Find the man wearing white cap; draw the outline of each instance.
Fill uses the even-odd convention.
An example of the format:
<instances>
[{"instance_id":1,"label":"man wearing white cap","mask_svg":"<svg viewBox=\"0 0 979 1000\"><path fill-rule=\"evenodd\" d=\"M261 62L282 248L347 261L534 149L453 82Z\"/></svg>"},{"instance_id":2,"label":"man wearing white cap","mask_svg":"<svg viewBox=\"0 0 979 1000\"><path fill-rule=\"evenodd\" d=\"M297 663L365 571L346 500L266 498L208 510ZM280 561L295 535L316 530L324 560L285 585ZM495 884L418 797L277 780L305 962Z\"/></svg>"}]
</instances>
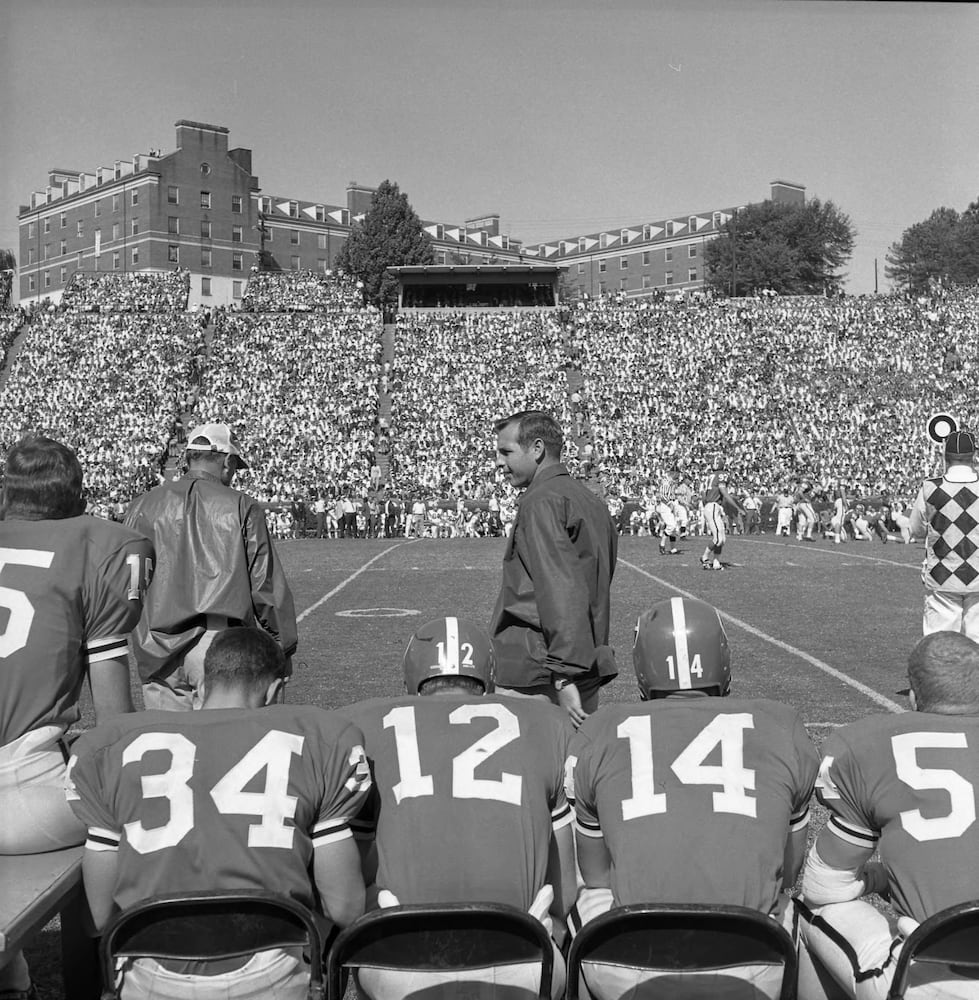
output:
<instances>
[{"instance_id":1,"label":"man wearing white cap","mask_svg":"<svg viewBox=\"0 0 979 1000\"><path fill-rule=\"evenodd\" d=\"M205 652L218 632L238 625L259 626L278 642L288 660L297 648L297 629L293 598L274 547L262 509L255 499L230 487L238 468L248 468L235 436L226 423L212 423L195 428L188 437L186 474L177 481L164 483L133 501L124 522L154 540L157 556L156 572L133 638L135 657L143 686L144 704L147 709L187 710L200 707L199 689Z\"/></svg>"}]
</instances>

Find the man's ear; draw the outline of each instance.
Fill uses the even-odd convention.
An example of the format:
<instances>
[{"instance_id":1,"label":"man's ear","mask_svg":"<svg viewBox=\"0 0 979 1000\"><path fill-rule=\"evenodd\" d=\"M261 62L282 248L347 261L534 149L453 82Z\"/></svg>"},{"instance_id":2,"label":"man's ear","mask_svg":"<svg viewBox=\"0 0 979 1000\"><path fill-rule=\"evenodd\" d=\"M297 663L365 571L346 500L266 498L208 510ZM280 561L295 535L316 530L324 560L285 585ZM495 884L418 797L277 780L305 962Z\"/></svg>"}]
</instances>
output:
<instances>
[{"instance_id":1,"label":"man's ear","mask_svg":"<svg viewBox=\"0 0 979 1000\"><path fill-rule=\"evenodd\" d=\"M546 447L542 439L539 438L534 440L532 446L534 453L535 460L539 463L546 457Z\"/></svg>"}]
</instances>

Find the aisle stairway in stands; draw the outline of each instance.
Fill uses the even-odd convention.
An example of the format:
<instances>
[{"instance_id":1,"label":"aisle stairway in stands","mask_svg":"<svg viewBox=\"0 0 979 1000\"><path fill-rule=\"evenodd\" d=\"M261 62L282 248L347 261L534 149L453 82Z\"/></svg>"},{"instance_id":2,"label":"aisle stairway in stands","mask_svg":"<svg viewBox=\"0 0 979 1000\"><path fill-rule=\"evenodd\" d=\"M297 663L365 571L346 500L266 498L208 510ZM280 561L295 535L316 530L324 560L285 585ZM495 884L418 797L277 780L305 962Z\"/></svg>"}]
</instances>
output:
<instances>
[{"instance_id":1,"label":"aisle stairway in stands","mask_svg":"<svg viewBox=\"0 0 979 1000\"><path fill-rule=\"evenodd\" d=\"M395 323L386 322L383 326L382 335L382 371L386 371L390 374L393 370L395 335ZM390 391L383 391L380 382L378 388L378 420L379 426L391 427L392 401ZM380 435L375 435L374 460L381 470L381 483L390 483L390 451L383 452L378 449Z\"/></svg>"},{"instance_id":2,"label":"aisle stairway in stands","mask_svg":"<svg viewBox=\"0 0 979 1000\"><path fill-rule=\"evenodd\" d=\"M583 374L569 354L568 365L566 369L567 394L570 402L572 395L576 392L583 395L582 391L585 383ZM568 437L574 441L580 456L586 444L591 441L591 434L586 412L581 434L576 434L574 425L568 428ZM600 478L597 468L593 467L584 479L585 485L601 499L605 499L605 490Z\"/></svg>"},{"instance_id":3,"label":"aisle stairway in stands","mask_svg":"<svg viewBox=\"0 0 979 1000\"><path fill-rule=\"evenodd\" d=\"M31 323L28 317L21 325L17 332L5 359L4 360L2 370L0 370L0 392L2 392L8 378L14 362L19 354L30 331L31 327Z\"/></svg>"}]
</instances>

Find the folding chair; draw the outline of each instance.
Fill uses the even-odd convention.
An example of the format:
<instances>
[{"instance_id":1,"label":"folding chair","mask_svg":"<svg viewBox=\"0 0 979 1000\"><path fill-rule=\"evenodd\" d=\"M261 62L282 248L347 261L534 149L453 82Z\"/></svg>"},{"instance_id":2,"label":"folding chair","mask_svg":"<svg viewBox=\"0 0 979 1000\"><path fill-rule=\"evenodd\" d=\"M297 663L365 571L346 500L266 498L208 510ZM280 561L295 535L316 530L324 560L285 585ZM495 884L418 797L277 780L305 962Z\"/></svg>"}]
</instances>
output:
<instances>
[{"instance_id":1,"label":"folding chair","mask_svg":"<svg viewBox=\"0 0 979 1000\"><path fill-rule=\"evenodd\" d=\"M979 989L979 900L967 902L942 910L921 923L906 940L896 963L888 1000L899 1000L905 996L912 964L919 963L952 966L958 975L975 978Z\"/></svg>"},{"instance_id":2,"label":"folding chair","mask_svg":"<svg viewBox=\"0 0 979 1000\"><path fill-rule=\"evenodd\" d=\"M302 947L310 962L309 1000L322 1000L324 993L322 939L311 912L297 902L284 896L257 890L244 890L235 892L208 892L165 895L141 902L118 914L104 931L100 946L100 962L103 978L102 1000L118 1000L115 984L117 958L143 958L187 960L204 960L250 956L267 949Z\"/></svg>"},{"instance_id":3,"label":"folding chair","mask_svg":"<svg viewBox=\"0 0 979 1000\"><path fill-rule=\"evenodd\" d=\"M364 915L340 933L329 952L327 959L327 1000L343 1000L342 973L345 968L371 967L393 970L442 972L532 962L541 963L541 974L537 1000L549 1000L553 967L552 943L548 932L536 918L514 907L490 903L460 903L437 905L405 905L374 911Z\"/></svg>"},{"instance_id":4,"label":"folding chair","mask_svg":"<svg viewBox=\"0 0 979 1000\"><path fill-rule=\"evenodd\" d=\"M578 1000L578 987L582 963L591 962L681 973L748 965L769 964L783 966L780 1000L795 1000L797 980L797 959L795 946L788 932L768 916L748 908L735 906L675 904L636 904L615 908L587 923L573 940L568 958L567 979L567 1000ZM650 993L655 992L655 983L650 984ZM676 996L672 987L669 995Z\"/></svg>"}]
</instances>

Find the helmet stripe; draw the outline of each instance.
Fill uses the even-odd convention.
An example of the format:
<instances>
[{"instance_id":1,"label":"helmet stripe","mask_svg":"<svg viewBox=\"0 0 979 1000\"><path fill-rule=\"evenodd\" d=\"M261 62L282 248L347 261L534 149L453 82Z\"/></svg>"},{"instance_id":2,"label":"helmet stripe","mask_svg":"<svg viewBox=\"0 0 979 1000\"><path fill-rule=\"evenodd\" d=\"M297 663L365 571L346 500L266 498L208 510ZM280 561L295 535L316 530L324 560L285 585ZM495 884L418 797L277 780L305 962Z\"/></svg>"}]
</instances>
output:
<instances>
[{"instance_id":1,"label":"helmet stripe","mask_svg":"<svg viewBox=\"0 0 979 1000\"><path fill-rule=\"evenodd\" d=\"M460 673L459 643L459 631L458 618L454 617L445 618L446 636L445 661L443 665L443 672L456 674Z\"/></svg>"},{"instance_id":2,"label":"helmet stripe","mask_svg":"<svg viewBox=\"0 0 979 1000\"><path fill-rule=\"evenodd\" d=\"M673 632L676 655L677 676L679 689L689 691L692 687L686 625L684 599L679 597L673 597L671 601L671 610L673 621Z\"/></svg>"}]
</instances>

